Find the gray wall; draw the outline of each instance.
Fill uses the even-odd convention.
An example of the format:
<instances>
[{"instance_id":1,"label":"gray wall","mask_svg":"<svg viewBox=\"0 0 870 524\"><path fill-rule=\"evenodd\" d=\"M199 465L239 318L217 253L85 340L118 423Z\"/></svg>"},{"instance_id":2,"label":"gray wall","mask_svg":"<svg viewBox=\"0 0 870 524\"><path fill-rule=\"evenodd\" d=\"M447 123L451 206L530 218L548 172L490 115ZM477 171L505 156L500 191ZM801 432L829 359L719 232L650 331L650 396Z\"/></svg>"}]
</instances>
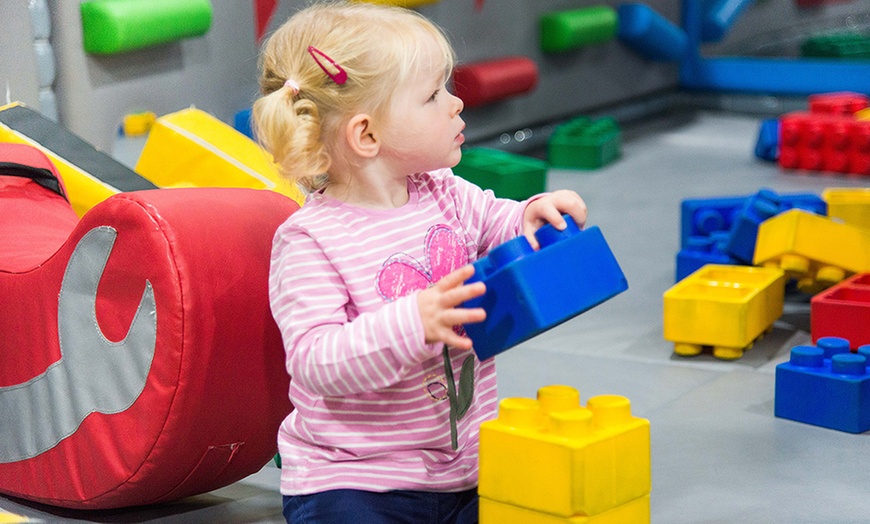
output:
<instances>
[{"instance_id":1,"label":"gray wall","mask_svg":"<svg viewBox=\"0 0 870 524\"><path fill-rule=\"evenodd\" d=\"M34 32L28 7L29 0L0 0L0 106L7 103L7 91L11 101L20 101L35 109L39 109L39 83L34 46Z\"/></svg>"},{"instance_id":2,"label":"gray wall","mask_svg":"<svg viewBox=\"0 0 870 524\"><path fill-rule=\"evenodd\" d=\"M206 36L115 56L93 56L83 53L79 0L48 0L52 22L51 41L58 68L54 84L60 121L71 130L104 150L110 151L124 114L147 109L161 115L194 105L231 124L235 112L248 107L257 95L256 70L258 45L255 41L251 0L213 0L214 19ZM475 11L473 0L444 0L418 9L447 30L462 62L519 54L530 57L539 65L540 79L537 89L529 95L493 105L466 110L467 136L473 141L520 128L596 110L678 87L677 66L646 61L616 41L554 56L543 55L538 49L538 18L545 12L600 5L617 6L625 0L487 0L482 11ZM738 51L751 47L753 36L769 34L772 30L823 24L843 24L845 19L868 15L870 0L837 3L820 9L797 9L793 0L760 0L741 18L723 42L705 47L713 54ZM38 108L39 102L36 67L32 51L33 37L28 27L27 0L0 0L0 82L10 82L11 98ZM680 24L680 0L648 0L648 4L670 20ZM273 30L307 0L281 0L272 22Z\"/></svg>"}]
</instances>

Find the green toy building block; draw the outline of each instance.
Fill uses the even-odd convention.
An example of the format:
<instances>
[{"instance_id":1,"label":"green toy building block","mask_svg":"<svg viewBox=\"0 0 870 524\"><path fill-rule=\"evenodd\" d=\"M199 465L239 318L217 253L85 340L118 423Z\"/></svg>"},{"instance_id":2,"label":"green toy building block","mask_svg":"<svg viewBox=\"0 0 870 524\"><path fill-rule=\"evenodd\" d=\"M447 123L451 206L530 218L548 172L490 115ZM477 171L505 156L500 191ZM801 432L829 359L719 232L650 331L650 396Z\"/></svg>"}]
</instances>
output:
<instances>
[{"instance_id":1,"label":"green toy building block","mask_svg":"<svg viewBox=\"0 0 870 524\"><path fill-rule=\"evenodd\" d=\"M474 148L463 152L463 157L459 164L453 168L455 174L485 189L491 189L497 197L518 200L522 200L545 191L547 167L546 162L525 156L489 148Z\"/></svg>"},{"instance_id":2,"label":"green toy building block","mask_svg":"<svg viewBox=\"0 0 870 524\"><path fill-rule=\"evenodd\" d=\"M557 127L548 142L548 158L551 166L579 169L597 169L617 159L620 155L621 133L617 123L610 117L593 120L586 117L579 117Z\"/></svg>"},{"instance_id":3,"label":"green toy building block","mask_svg":"<svg viewBox=\"0 0 870 524\"><path fill-rule=\"evenodd\" d=\"M86 52L94 54L114 54L149 47L190 37L200 36L206 33L210 27L212 18L212 8L210 0L89 0L81 3L80 10L82 18L83 42Z\"/></svg>"},{"instance_id":4,"label":"green toy building block","mask_svg":"<svg viewBox=\"0 0 870 524\"><path fill-rule=\"evenodd\" d=\"M809 38L801 44L801 56L806 57L852 59L865 59L870 58L870 36L857 33L839 33L841 34L820 35Z\"/></svg>"},{"instance_id":5,"label":"green toy building block","mask_svg":"<svg viewBox=\"0 0 870 524\"><path fill-rule=\"evenodd\" d=\"M613 8L606 6L595 6L586 8L548 13L542 16L540 20L540 43L542 51L549 53L554 53L566 51L593 44L606 42L614 39L617 33L618 20L617 13Z\"/></svg>"}]
</instances>

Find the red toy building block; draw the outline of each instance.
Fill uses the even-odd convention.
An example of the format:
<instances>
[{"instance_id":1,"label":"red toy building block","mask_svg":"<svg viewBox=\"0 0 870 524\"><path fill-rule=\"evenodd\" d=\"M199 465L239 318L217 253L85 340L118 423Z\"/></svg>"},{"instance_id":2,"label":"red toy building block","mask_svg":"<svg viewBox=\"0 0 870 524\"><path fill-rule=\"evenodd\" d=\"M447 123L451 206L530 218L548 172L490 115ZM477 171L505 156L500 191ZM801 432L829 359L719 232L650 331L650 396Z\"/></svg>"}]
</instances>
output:
<instances>
[{"instance_id":1,"label":"red toy building block","mask_svg":"<svg viewBox=\"0 0 870 524\"><path fill-rule=\"evenodd\" d=\"M783 168L825 171L866 175L870 175L870 121L861 121L851 116L794 112L780 117L780 152L779 163Z\"/></svg>"},{"instance_id":2,"label":"red toy building block","mask_svg":"<svg viewBox=\"0 0 870 524\"><path fill-rule=\"evenodd\" d=\"M483 105L530 92L534 89L538 81L538 70L536 65L530 58L514 56L488 61L471 63L458 66L454 71L453 78L455 94L463 101L466 107L473 107Z\"/></svg>"},{"instance_id":3,"label":"red toy building block","mask_svg":"<svg viewBox=\"0 0 870 524\"><path fill-rule=\"evenodd\" d=\"M811 304L811 329L814 342L823 337L835 336L850 340L852 350L866 344L870 344L870 273L862 273L854 276L813 297Z\"/></svg>"},{"instance_id":4,"label":"red toy building block","mask_svg":"<svg viewBox=\"0 0 870 524\"><path fill-rule=\"evenodd\" d=\"M833 114L850 116L859 111L870 106L870 97L863 94L851 92L839 92L837 93L829 93L810 95L808 98L810 112L814 114Z\"/></svg>"}]
</instances>

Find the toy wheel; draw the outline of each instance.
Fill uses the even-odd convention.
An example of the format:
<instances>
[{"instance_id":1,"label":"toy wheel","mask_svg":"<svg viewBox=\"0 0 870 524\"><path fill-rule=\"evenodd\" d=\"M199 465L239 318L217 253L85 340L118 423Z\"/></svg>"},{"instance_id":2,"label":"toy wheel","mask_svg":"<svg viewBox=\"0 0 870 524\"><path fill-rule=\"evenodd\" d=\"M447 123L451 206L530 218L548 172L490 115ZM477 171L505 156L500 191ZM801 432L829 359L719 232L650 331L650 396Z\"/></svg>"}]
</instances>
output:
<instances>
[{"instance_id":1,"label":"toy wheel","mask_svg":"<svg viewBox=\"0 0 870 524\"><path fill-rule=\"evenodd\" d=\"M845 278L845 271L841 268L834 266L823 266L817 271L816 279L822 284L828 287L838 283Z\"/></svg>"},{"instance_id":2,"label":"toy wheel","mask_svg":"<svg viewBox=\"0 0 870 524\"><path fill-rule=\"evenodd\" d=\"M702 346L693 344L683 343L674 343L674 353L678 355L687 357L692 356L696 356L702 352Z\"/></svg>"},{"instance_id":3,"label":"toy wheel","mask_svg":"<svg viewBox=\"0 0 870 524\"><path fill-rule=\"evenodd\" d=\"M744 349L742 348L738 348L718 346L714 346L713 351L713 357L723 360L734 360L738 359L742 357L744 353ZM749 349L749 347L745 348L745 349Z\"/></svg>"},{"instance_id":4,"label":"toy wheel","mask_svg":"<svg viewBox=\"0 0 870 524\"><path fill-rule=\"evenodd\" d=\"M809 272L810 266L810 261L806 258L799 255L788 254L781 256L780 263L780 267L792 276L802 276Z\"/></svg>"}]
</instances>

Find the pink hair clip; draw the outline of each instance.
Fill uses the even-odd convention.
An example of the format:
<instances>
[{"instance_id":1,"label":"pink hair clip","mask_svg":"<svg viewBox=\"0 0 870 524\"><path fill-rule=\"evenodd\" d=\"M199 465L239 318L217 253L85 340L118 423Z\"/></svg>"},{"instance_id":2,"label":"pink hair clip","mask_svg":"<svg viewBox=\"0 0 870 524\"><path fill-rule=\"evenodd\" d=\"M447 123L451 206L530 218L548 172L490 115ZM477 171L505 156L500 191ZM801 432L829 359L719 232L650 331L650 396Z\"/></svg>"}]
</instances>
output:
<instances>
[{"instance_id":1,"label":"pink hair clip","mask_svg":"<svg viewBox=\"0 0 870 524\"><path fill-rule=\"evenodd\" d=\"M327 55L313 46L309 46L308 51L317 64L326 74L332 80L339 85L343 85L347 80L347 72ZM332 73L320 59L320 57L324 59L336 69L337 73Z\"/></svg>"}]
</instances>

